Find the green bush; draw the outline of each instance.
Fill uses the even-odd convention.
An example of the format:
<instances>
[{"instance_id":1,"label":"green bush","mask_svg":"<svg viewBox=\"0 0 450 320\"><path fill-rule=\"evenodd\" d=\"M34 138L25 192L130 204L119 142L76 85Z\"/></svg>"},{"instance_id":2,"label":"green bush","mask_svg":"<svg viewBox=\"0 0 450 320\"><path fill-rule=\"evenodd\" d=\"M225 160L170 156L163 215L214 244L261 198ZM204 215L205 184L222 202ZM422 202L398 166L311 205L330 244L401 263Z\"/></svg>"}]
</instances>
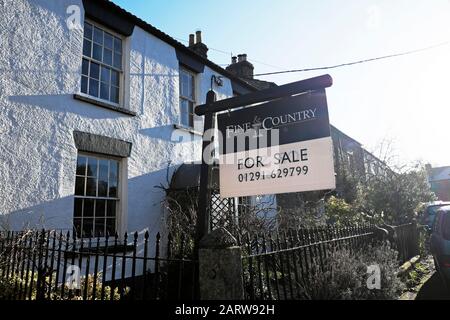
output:
<instances>
[{"instance_id":1,"label":"green bush","mask_svg":"<svg viewBox=\"0 0 450 320\"><path fill-rule=\"evenodd\" d=\"M356 213L350 204L349 204L343 199L332 196L327 200L325 208L326 214L326 220L327 224L332 224L338 227L344 223L351 224L356 224L362 221L362 216Z\"/></svg>"}]
</instances>

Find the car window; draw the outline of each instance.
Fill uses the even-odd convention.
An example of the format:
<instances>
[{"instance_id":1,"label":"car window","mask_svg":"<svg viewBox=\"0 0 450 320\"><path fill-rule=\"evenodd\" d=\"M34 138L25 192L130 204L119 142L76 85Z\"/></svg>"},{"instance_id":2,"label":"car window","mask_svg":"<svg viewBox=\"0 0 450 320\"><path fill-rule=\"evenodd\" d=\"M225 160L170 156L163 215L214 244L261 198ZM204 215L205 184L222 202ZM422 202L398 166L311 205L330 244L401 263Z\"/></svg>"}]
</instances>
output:
<instances>
[{"instance_id":1,"label":"car window","mask_svg":"<svg viewBox=\"0 0 450 320\"><path fill-rule=\"evenodd\" d=\"M435 206L431 207L428 207L428 214L435 214L439 208L439 206Z\"/></svg>"},{"instance_id":2,"label":"car window","mask_svg":"<svg viewBox=\"0 0 450 320\"><path fill-rule=\"evenodd\" d=\"M434 221L433 230L434 233L439 234L440 234L440 230L439 229L441 228L439 228L441 216L441 212L438 212Z\"/></svg>"},{"instance_id":3,"label":"car window","mask_svg":"<svg viewBox=\"0 0 450 320\"><path fill-rule=\"evenodd\" d=\"M441 205L436 205L427 207L427 212L429 215L433 215L436 214L437 211L443 207L448 206L448 204L439 204Z\"/></svg>"},{"instance_id":4,"label":"car window","mask_svg":"<svg viewBox=\"0 0 450 320\"><path fill-rule=\"evenodd\" d=\"M445 240L450 240L450 214L448 213L447 213L443 215L441 226L442 235Z\"/></svg>"}]
</instances>

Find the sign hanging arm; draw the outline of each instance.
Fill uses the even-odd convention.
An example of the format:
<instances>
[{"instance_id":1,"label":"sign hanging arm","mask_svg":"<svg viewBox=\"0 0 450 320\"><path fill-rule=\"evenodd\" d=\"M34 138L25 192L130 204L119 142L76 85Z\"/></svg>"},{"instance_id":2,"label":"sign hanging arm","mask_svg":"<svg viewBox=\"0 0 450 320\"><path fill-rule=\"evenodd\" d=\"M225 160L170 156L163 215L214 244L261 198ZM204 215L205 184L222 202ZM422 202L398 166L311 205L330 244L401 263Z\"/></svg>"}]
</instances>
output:
<instances>
[{"instance_id":1,"label":"sign hanging arm","mask_svg":"<svg viewBox=\"0 0 450 320\"><path fill-rule=\"evenodd\" d=\"M195 113L200 116L204 115L210 112L213 113L219 112L239 107L276 99L309 91L323 89L332 86L333 81L330 75L326 74L321 76L316 77L295 82L276 87L254 92L252 93L223 100L210 102L206 101L206 103L195 108Z\"/></svg>"}]
</instances>

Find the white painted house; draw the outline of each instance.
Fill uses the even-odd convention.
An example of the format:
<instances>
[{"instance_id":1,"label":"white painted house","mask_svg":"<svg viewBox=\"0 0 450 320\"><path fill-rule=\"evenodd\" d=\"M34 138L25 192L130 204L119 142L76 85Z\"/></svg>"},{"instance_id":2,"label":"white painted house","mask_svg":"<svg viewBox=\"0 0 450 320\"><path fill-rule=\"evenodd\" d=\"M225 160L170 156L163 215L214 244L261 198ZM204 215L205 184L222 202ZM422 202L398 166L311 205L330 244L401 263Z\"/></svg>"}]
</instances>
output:
<instances>
[{"instance_id":1,"label":"white painted house","mask_svg":"<svg viewBox=\"0 0 450 320\"><path fill-rule=\"evenodd\" d=\"M86 235L96 235L111 232L140 231L147 229L154 234L162 229L164 191L154 187L167 183L166 174L168 167L170 176L177 167L184 163L201 159L201 123L193 113L194 105L204 103L207 91L212 88L221 99L256 90L253 86L206 59L206 46L201 43L201 35L197 33L197 44L192 37L189 48L112 3L104 0L0 0L0 212L3 224L15 230L26 227L76 230ZM223 78L223 84L219 87L213 80L213 76Z\"/></svg>"}]
</instances>

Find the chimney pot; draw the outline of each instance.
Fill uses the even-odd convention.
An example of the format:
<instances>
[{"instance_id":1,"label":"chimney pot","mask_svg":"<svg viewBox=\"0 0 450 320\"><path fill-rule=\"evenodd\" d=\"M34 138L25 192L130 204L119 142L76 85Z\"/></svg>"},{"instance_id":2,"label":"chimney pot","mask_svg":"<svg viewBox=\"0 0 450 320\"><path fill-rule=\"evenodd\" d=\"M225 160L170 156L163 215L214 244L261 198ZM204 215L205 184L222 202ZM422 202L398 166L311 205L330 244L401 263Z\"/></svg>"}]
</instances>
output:
<instances>
[{"instance_id":1,"label":"chimney pot","mask_svg":"<svg viewBox=\"0 0 450 320\"><path fill-rule=\"evenodd\" d=\"M200 30L196 31L196 43L202 43L202 34Z\"/></svg>"},{"instance_id":2,"label":"chimney pot","mask_svg":"<svg viewBox=\"0 0 450 320\"><path fill-rule=\"evenodd\" d=\"M242 54L242 61L247 61L247 54Z\"/></svg>"},{"instance_id":3,"label":"chimney pot","mask_svg":"<svg viewBox=\"0 0 450 320\"><path fill-rule=\"evenodd\" d=\"M236 64L237 62L237 58L238 57L234 56L232 58L232 64Z\"/></svg>"},{"instance_id":4,"label":"chimney pot","mask_svg":"<svg viewBox=\"0 0 450 320\"><path fill-rule=\"evenodd\" d=\"M243 56L244 55L240 54L238 56L238 62L242 62L243 60Z\"/></svg>"},{"instance_id":5,"label":"chimney pot","mask_svg":"<svg viewBox=\"0 0 450 320\"><path fill-rule=\"evenodd\" d=\"M194 34L190 34L189 37L189 47L193 46L195 43L195 37L194 39L195 35Z\"/></svg>"}]
</instances>

